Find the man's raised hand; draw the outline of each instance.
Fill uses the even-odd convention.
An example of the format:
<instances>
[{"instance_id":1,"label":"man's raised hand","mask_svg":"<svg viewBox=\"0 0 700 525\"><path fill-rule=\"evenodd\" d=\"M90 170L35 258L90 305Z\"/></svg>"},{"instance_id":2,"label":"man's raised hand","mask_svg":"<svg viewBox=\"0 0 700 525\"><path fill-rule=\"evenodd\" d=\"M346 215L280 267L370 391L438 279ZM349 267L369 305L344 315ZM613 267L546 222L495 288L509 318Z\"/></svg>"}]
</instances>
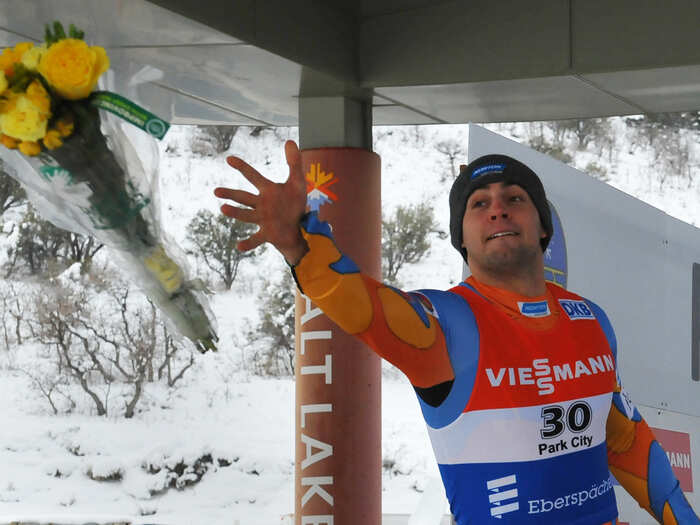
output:
<instances>
[{"instance_id":1,"label":"man's raised hand","mask_svg":"<svg viewBox=\"0 0 700 525\"><path fill-rule=\"evenodd\" d=\"M296 143L290 140L285 143L285 154L289 169L289 177L285 183L275 183L264 177L254 168L238 157L230 156L226 159L228 164L239 172L259 190L257 195L241 190L219 187L214 190L215 197L229 199L246 207L245 208L224 204L220 208L224 215L244 222L259 225L258 231L248 238L239 242L236 248L242 251L248 251L266 242L270 243L278 249L290 264L297 264L308 248L299 230L299 221L305 212L306 198L306 184L301 164L301 156Z\"/></svg>"}]
</instances>

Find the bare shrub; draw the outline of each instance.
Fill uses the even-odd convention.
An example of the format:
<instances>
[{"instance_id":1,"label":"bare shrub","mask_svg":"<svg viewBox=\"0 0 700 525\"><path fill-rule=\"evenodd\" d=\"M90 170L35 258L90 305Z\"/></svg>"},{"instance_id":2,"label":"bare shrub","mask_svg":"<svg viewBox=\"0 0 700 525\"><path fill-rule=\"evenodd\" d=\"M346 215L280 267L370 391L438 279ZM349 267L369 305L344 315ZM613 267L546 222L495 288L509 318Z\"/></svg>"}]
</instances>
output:
<instances>
[{"instance_id":1,"label":"bare shrub","mask_svg":"<svg viewBox=\"0 0 700 525\"><path fill-rule=\"evenodd\" d=\"M659 189L663 189L665 183L668 177L672 176L678 179L688 181L688 188L692 182L692 172L690 162L690 147L684 131L677 129L668 129L658 135L655 143L654 152L654 161L653 170L657 175L657 179L659 183Z\"/></svg>"},{"instance_id":2,"label":"bare shrub","mask_svg":"<svg viewBox=\"0 0 700 525\"><path fill-rule=\"evenodd\" d=\"M456 158L465 156L465 150L461 142L454 139L449 139L438 142L435 146L436 150L446 156L449 162L451 176L454 180L458 175L456 163ZM442 173L440 180L443 182L447 179Z\"/></svg>"},{"instance_id":3,"label":"bare shrub","mask_svg":"<svg viewBox=\"0 0 700 525\"><path fill-rule=\"evenodd\" d=\"M98 415L107 415L110 407L109 397L114 386L124 394L123 416L127 418L133 417L146 383L160 381L173 388L195 361L192 347L186 348L173 338L154 305L124 282L114 282L110 288L100 293L83 283L71 283L64 279L58 279L42 287L41 293L34 294L31 324L37 340L52 350L52 362L56 376L78 386L88 397ZM45 397L49 398L50 386L42 386Z\"/></svg>"},{"instance_id":4,"label":"bare shrub","mask_svg":"<svg viewBox=\"0 0 700 525\"><path fill-rule=\"evenodd\" d=\"M60 412L70 413L75 409L76 405L75 400L70 396L68 378L64 375L57 375L52 371L48 371L37 362L32 368L26 366L19 367L19 371L29 378L33 387L40 392L42 396L46 399L50 406L54 415L56 415Z\"/></svg>"},{"instance_id":5,"label":"bare shrub","mask_svg":"<svg viewBox=\"0 0 700 525\"><path fill-rule=\"evenodd\" d=\"M192 152L204 156L215 156L228 150L239 127L231 125L199 125L192 144Z\"/></svg>"},{"instance_id":6,"label":"bare shrub","mask_svg":"<svg viewBox=\"0 0 700 525\"><path fill-rule=\"evenodd\" d=\"M2 331L2 341L6 351L16 345L21 345L28 334L27 331L31 326L25 321L28 311L25 301L26 297L20 291L21 288L11 282L3 281L0 285L0 328Z\"/></svg>"}]
</instances>

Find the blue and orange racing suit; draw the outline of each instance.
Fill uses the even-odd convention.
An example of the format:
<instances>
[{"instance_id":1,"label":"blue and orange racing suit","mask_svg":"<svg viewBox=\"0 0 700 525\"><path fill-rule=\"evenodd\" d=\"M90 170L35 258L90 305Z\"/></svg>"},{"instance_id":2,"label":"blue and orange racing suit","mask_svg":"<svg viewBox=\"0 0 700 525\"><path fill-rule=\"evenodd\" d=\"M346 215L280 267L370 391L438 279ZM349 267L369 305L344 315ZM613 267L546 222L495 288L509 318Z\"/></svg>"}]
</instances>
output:
<instances>
[{"instance_id":1,"label":"blue and orange racing suit","mask_svg":"<svg viewBox=\"0 0 700 525\"><path fill-rule=\"evenodd\" d=\"M292 270L300 290L345 331L355 335L406 374L417 393L453 515L459 525L496 523L601 525L616 523L618 513L610 471L620 483L660 524L700 524L681 490L663 450L621 386L617 372L615 335L605 312L594 303L549 283L543 297L524 297L485 285L471 278L448 291L424 290L406 293L362 275L356 265L335 246L329 226L312 213L305 216L300 228L310 250Z\"/></svg>"}]
</instances>

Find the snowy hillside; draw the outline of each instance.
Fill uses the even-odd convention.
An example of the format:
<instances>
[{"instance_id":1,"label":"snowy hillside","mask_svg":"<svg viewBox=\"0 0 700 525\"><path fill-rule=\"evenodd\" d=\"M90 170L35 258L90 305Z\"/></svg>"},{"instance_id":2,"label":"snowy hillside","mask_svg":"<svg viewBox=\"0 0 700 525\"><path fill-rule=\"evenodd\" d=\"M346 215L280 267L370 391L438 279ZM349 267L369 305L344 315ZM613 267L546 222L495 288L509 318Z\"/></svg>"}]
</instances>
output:
<instances>
[{"instance_id":1,"label":"snowy hillside","mask_svg":"<svg viewBox=\"0 0 700 525\"><path fill-rule=\"evenodd\" d=\"M148 384L139 410L133 420L121 417L118 393L113 394L114 415L98 418L87 401L54 416L45 397L33 385L26 372L36 366L44 351L37 342L14 345L0 351L0 465L0 523L38 516L77 520L108 515L151 523L277 525L293 511L294 433L294 384L290 378L262 378L254 375L249 366L252 350L246 334L258 323L258 294L264 278L273 278L287 269L280 255L269 249L256 262L244 261L230 292L213 280L212 306L217 318L220 339L219 352L196 356L196 363L172 391L159 384ZM466 160L467 126L375 127L375 149L382 159L382 203L386 214L400 204L431 202L441 229L449 232L447 197L455 168ZM383 388L383 512L411 514L430 479L439 476L412 388L399 374L386 367ZM164 231L184 247L187 222L202 208L218 213L219 202L211 192L218 185L251 189L242 177L224 162L225 154L207 158L191 153L195 128L174 127L161 145L160 194ZM659 161L653 149L633 144L621 119L612 119L616 142L601 155L593 146L580 151L571 146L572 163L580 168L595 166L609 177L609 183L691 224L700 225L700 181L670 173L659 183ZM256 137L241 127L229 150L278 182L287 176L282 147L284 140L297 137L295 129L264 130ZM462 261L447 240L435 239L428 257L398 273L405 288L447 288L459 281ZM532 136L533 126L503 124L487 126L493 131L526 143ZM689 143L687 164L694 172L699 162L694 141ZM462 147L452 162L445 152L450 144ZM204 267L189 259L194 274L206 273ZM0 252L13 240L9 236L1 241Z\"/></svg>"}]
</instances>

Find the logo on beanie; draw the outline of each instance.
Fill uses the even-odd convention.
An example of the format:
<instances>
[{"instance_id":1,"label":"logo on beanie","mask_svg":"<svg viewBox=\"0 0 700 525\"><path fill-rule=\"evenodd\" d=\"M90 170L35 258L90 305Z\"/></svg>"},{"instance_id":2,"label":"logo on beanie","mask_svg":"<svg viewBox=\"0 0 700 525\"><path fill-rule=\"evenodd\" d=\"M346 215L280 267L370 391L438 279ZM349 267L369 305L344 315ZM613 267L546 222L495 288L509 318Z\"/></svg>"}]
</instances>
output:
<instances>
[{"instance_id":1,"label":"logo on beanie","mask_svg":"<svg viewBox=\"0 0 700 525\"><path fill-rule=\"evenodd\" d=\"M504 164L492 164L483 166L473 171L470 178L472 180L483 175L493 173L502 173L507 165Z\"/></svg>"},{"instance_id":2,"label":"logo on beanie","mask_svg":"<svg viewBox=\"0 0 700 525\"><path fill-rule=\"evenodd\" d=\"M545 280L565 288L567 284L567 259L566 244L563 230L561 222L555 207L551 201L548 201L551 213L553 230L553 234L547 247L544 253L544 268Z\"/></svg>"}]
</instances>

